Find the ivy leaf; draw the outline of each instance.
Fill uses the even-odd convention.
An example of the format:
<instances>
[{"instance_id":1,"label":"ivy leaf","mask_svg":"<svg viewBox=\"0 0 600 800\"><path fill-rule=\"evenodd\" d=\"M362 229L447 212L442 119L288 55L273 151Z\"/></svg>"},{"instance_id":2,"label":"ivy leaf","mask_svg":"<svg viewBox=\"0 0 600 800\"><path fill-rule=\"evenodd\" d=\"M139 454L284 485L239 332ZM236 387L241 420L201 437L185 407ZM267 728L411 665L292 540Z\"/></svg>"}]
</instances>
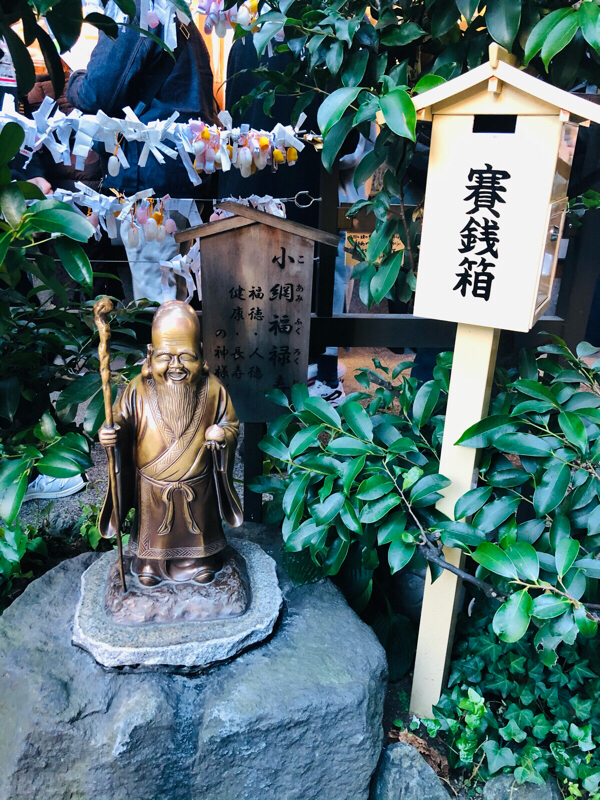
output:
<instances>
[{"instance_id":1,"label":"ivy leaf","mask_svg":"<svg viewBox=\"0 0 600 800\"><path fill-rule=\"evenodd\" d=\"M512 643L518 641L526 632L530 623L532 600L526 589L522 590L511 595L508 599L498 610L494 616L492 625L495 633L503 642ZM516 735L510 726L518 727L512 719L506 728L500 730L501 735L508 740L522 741L526 735L523 731ZM503 730L510 735L505 735L502 731Z\"/></svg>"},{"instance_id":2,"label":"ivy leaf","mask_svg":"<svg viewBox=\"0 0 600 800\"><path fill-rule=\"evenodd\" d=\"M479 564L491 572L498 575L509 578L518 578L518 574L514 564L505 552L498 545L488 542L484 542L478 546L472 554L473 559ZM511 599L517 595L511 595Z\"/></svg>"},{"instance_id":3,"label":"ivy leaf","mask_svg":"<svg viewBox=\"0 0 600 800\"><path fill-rule=\"evenodd\" d=\"M379 98L380 105L386 125L395 133L399 136L407 138L412 141L416 141L416 113L413 102L408 94L404 89L397 88Z\"/></svg>"},{"instance_id":4,"label":"ivy leaf","mask_svg":"<svg viewBox=\"0 0 600 800\"><path fill-rule=\"evenodd\" d=\"M488 739L482 746L487 758L488 768L490 774L494 774L504 767L512 767L516 766L516 759L514 753L507 747L502 748L494 739Z\"/></svg>"},{"instance_id":5,"label":"ivy leaf","mask_svg":"<svg viewBox=\"0 0 600 800\"><path fill-rule=\"evenodd\" d=\"M540 483L534 493L533 501L534 507L538 516L542 516L548 513L554 509L561 503L565 496L569 486L570 480L570 467L566 464L559 464L549 468L544 474Z\"/></svg>"},{"instance_id":6,"label":"ivy leaf","mask_svg":"<svg viewBox=\"0 0 600 800\"><path fill-rule=\"evenodd\" d=\"M486 0L485 22L488 30L493 39L508 50L511 51L515 39L518 32L521 18L521 0Z\"/></svg>"},{"instance_id":7,"label":"ivy leaf","mask_svg":"<svg viewBox=\"0 0 600 800\"><path fill-rule=\"evenodd\" d=\"M338 89L328 96L319 107L317 115L317 122L322 133L325 137L327 132L339 121L348 107L355 101L362 89L356 86L354 87L345 87Z\"/></svg>"},{"instance_id":8,"label":"ivy leaf","mask_svg":"<svg viewBox=\"0 0 600 800\"><path fill-rule=\"evenodd\" d=\"M561 579L569 570L575 561L579 552L580 547L579 542L571 538L562 538L556 547L555 557L558 574Z\"/></svg>"}]
</instances>

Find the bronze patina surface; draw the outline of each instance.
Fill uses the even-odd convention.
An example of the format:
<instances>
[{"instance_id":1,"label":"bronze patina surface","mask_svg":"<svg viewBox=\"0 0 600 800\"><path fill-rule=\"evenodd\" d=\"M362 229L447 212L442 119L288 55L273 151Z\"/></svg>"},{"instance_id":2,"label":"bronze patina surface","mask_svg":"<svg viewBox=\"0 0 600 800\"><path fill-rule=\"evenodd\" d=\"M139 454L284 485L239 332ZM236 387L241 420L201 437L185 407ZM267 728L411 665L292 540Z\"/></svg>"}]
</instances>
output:
<instances>
[{"instance_id":1,"label":"bronze patina surface","mask_svg":"<svg viewBox=\"0 0 600 800\"><path fill-rule=\"evenodd\" d=\"M126 388L113 409L114 429L101 428L100 441L106 447L116 446L117 460L118 519L114 511L112 495L108 492L100 517L100 531L104 537L114 537L130 508L136 507L135 529L130 540L131 558L129 568L141 586L148 588L165 583L210 583L223 566L222 552L226 545L221 520L236 528L242 521L242 512L232 479L233 460L239 431L239 423L227 392L218 379L209 372L203 356L197 315L189 305L177 300L161 305L154 316L151 343L141 373ZM232 575L232 593L240 590Z\"/></svg>"}]
</instances>

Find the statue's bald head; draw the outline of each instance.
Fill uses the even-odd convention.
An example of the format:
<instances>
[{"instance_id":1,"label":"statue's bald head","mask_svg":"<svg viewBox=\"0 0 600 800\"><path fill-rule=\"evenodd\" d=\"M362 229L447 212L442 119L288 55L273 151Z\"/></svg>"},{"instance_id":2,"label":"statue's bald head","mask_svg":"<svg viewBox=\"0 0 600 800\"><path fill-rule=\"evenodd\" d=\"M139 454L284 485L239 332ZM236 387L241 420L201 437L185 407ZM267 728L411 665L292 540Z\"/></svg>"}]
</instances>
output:
<instances>
[{"instance_id":1,"label":"statue's bald head","mask_svg":"<svg viewBox=\"0 0 600 800\"><path fill-rule=\"evenodd\" d=\"M160 306L154 316L152 326L152 345L149 349L152 375L157 382L190 383L197 383L202 373L202 351L200 339L200 325L195 311L186 303L179 301L169 301Z\"/></svg>"}]
</instances>

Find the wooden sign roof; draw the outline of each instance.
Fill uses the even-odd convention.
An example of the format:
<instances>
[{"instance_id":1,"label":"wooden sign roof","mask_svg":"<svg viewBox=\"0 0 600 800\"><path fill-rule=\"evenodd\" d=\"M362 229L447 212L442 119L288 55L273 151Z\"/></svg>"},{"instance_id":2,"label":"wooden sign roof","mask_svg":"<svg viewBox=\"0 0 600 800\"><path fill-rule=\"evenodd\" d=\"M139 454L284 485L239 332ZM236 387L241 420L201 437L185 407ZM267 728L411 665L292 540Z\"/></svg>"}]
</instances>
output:
<instances>
[{"instance_id":1,"label":"wooden sign roof","mask_svg":"<svg viewBox=\"0 0 600 800\"><path fill-rule=\"evenodd\" d=\"M541 103L569 113L580 119L600 123L600 106L551 85L530 75L513 65L516 60L503 48L495 44L490 46L490 61L443 84L412 98L419 118L423 119L430 118L426 111L443 103L445 111L454 98L459 103L462 94L472 98L479 94L477 87L481 86L481 92L493 91L493 85L488 84L491 78L508 85L530 97L533 105L539 108ZM461 112L465 114L467 102ZM499 109L498 113L507 113Z\"/></svg>"},{"instance_id":2,"label":"wooden sign roof","mask_svg":"<svg viewBox=\"0 0 600 800\"><path fill-rule=\"evenodd\" d=\"M262 224L279 229L312 241L316 241L337 248L340 238L339 236L329 233L267 213L259 211L253 208L231 201L224 201L215 205L216 207L235 214L236 216L197 226L181 231L175 235L175 242L181 242L199 238L203 238L223 233L233 229L258 224Z\"/></svg>"}]
</instances>

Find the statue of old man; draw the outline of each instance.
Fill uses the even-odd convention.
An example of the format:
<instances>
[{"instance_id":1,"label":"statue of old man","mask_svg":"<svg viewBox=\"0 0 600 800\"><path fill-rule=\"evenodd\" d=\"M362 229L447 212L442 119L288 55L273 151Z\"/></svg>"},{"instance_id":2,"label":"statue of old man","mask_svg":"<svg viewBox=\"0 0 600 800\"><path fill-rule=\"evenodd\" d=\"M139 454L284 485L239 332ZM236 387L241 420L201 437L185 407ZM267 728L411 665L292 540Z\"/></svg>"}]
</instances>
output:
<instances>
[{"instance_id":1,"label":"statue of old man","mask_svg":"<svg viewBox=\"0 0 600 800\"><path fill-rule=\"evenodd\" d=\"M153 318L151 344L140 375L133 379L114 406L114 429L103 427L98 434L102 445L117 448L117 476L120 519L117 524L109 491L100 516L100 533L107 538L116 535L115 525L121 524L130 507L136 507L135 531L129 540L132 553L131 569L143 586L152 587L164 581L210 583L222 565L221 552L226 546L221 520L238 527L242 522L240 503L232 482L233 461L239 429L239 423L226 389L209 371L203 358L198 317L188 304L172 300L159 307Z\"/></svg>"}]
</instances>

